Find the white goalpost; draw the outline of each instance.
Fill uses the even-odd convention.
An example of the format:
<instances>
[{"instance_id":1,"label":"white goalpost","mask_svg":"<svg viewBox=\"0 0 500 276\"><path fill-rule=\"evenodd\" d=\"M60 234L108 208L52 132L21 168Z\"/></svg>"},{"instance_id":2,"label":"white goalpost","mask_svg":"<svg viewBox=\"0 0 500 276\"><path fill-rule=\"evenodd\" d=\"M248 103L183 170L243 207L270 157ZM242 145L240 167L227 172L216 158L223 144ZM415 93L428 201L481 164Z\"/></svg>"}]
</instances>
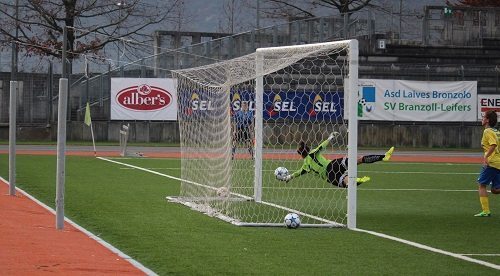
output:
<instances>
[{"instance_id":1,"label":"white goalpost","mask_svg":"<svg viewBox=\"0 0 500 276\"><path fill-rule=\"evenodd\" d=\"M304 160L296 152L299 143L303 142L313 149L328 138L330 132L338 133L321 153L328 159L343 159L348 167L348 183L356 183L358 80L358 44L355 39L333 42L281 47L259 48L252 54L205 66L173 71L173 77L177 78L178 114L181 144L181 189L179 197L168 197L174 201L241 226L282 226L284 216L291 211L299 214L304 227L341 227L356 228L356 185L349 185L347 189L330 184L325 178L311 171L287 182L277 180L273 171L278 167L286 167L291 173L300 169ZM339 177L344 171L339 171L332 174ZM243 125L241 118L248 118Z\"/></svg>"}]
</instances>

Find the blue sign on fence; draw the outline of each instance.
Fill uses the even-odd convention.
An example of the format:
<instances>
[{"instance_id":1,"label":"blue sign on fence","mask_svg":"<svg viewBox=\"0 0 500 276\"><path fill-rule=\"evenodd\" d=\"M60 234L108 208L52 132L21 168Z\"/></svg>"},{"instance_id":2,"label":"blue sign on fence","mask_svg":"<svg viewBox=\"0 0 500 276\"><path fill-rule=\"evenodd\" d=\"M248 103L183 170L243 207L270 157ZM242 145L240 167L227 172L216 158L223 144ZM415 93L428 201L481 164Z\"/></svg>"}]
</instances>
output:
<instances>
[{"instance_id":1,"label":"blue sign on fence","mask_svg":"<svg viewBox=\"0 0 500 276\"><path fill-rule=\"evenodd\" d=\"M343 116L343 93L317 92L308 91L304 92L283 92L265 91L263 97L263 120L301 120L312 121L316 120L327 121L333 121L342 120ZM218 104L214 102L215 95L200 91L179 95L181 113L196 115L206 114L214 110ZM230 110L232 114L239 110L243 101L248 102L249 110L255 110L255 93L252 91L232 91L230 97ZM218 102L223 102L219 98Z\"/></svg>"},{"instance_id":2,"label":"blue sign on fence","mask_svg":"<svg viewBox=\"0 0 500 276\"><path fill-rule=\"evenodd\" d=\"M265 91L263 97L263 116L264 120L282 119L305 120L341 120L343 116L343 94L338 93L316 92L281 92ZM241 101L248 101L250 110L255 110L255 102L254 97L255 93L246 91L235 91L231 93L231 110L235 112L240 109Z\"/></svg>"}]
</instances>

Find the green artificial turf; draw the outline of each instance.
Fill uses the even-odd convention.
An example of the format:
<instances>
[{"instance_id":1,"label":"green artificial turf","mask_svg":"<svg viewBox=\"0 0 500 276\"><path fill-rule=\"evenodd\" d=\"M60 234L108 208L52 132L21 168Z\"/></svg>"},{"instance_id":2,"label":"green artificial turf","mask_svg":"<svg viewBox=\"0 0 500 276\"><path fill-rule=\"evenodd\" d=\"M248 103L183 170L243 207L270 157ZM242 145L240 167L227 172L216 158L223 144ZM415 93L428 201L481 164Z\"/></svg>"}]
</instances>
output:
<instances>
[{"instance_id":1,"label":"green artificial turf","mask_svg":"<svg viewBox=\"0 0 500 276\"><path fill-rule=\"evenodd\" d=\"M167 202L165 196L179 194L179 181L90 157L78 157L68 156L66 160L65 214L69 218L159 274L206 275L280 275L284 274L301 275L432 275L438 274L455 275L499 275L497 270L371 235L343 229L301 228L297 229L237 227L228 223L192 210L182 205ZM500 247L496 241L500 227L500 197L489 195L493 216L489 218L476 218L471 215L481 210L476 191L475 181L480 165L464 164L448 165L444 164L403 163L390 162L358 166L359 175L369 175L373 180L359 187L357 224L359 228L383 233L455 253L500 254ZM49 206L54 207L56 166L56 157L18 155L17 160L17 185ZM173 159L145 159L117 159L117 161L155 170L176 177L180 176L180 161ZM0 176L8 178L8 155L0 155ZM500 256L472 256L475 258L500 265ZM307 184L294 181L288 184L298 186Z\"/></svg>"}]
</instances>

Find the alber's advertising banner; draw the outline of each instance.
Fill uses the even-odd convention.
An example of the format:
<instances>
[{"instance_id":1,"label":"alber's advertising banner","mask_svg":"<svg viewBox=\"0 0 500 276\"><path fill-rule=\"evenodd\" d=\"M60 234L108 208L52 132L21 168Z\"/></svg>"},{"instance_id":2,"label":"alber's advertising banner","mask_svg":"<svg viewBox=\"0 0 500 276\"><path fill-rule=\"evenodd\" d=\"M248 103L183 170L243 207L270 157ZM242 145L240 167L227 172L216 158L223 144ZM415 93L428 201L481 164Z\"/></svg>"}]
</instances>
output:
<instances>
[{"instance_id":1,"label":"alber's advertising banner","mask_svg":"<svg viewBox=\"0 0 500 276\"><path fill-rule=\"evenodd\" d=\"M175 87L175 79L155 78L111 78L111 120L177 120L177 95Z\"/></svg>"},{"instance_id":2,"label":"alber's advertising banner","mask_svg":"<svg viewBox=\"0 0 500 276\"><path fill-rule=\"evenodd\" d=\"M363 120L411 121L445 121L450 122L477 121L477 81L459 81L455 82L435 81L418 81L396 80L366 79L359 79L359 86L360 99L358 105L358 119Z\"/></svg>"}]
</instances>

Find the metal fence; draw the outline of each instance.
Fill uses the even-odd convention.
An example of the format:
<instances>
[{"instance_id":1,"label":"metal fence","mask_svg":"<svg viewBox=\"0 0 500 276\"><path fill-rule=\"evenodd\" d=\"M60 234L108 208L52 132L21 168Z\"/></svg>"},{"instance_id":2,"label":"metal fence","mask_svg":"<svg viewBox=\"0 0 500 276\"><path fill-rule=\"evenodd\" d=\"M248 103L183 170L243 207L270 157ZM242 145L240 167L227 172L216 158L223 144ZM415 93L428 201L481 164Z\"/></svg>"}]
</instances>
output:
<instances>
[{"instance_id":1,"label":"metal fence","mask_svg":"<svg viewBox=\"0 0 500 276\"><path fill-rule=\"evenodd\" d=\"M296 21L187 46L176 50L159 48L154 51L158 53L113 69L108 65L106 71L88 75L80 74L69 76L70 90L68 120L83 120L83 113L86 102L91 102L93 120L110 120L110 80L114 77L132 77L136 78L157 77L170 77L170 70L204 65L236 57L253 52L258 47L293 45L328 41L351 37L355 37L365 41L370 45L376 45L377 39L386 39L387 43L396 45L443 46L480 46L489 40L500 39L500 9L455 9L451 15L445 14L444 7L432 6L425 9L423 14L396 14L369 10L345 16L312 18ZM479 93L499 93L500 64L481 64L452 62L445 63L433 62L430 57L428 63L416 63L411 61L383 62L360 61L360 78L391 78L419 80L477 80ZM46 73L33 74L19 73L20 88L18 103L18 123L23 124L49 124L55 120L57 107L58 75L54 75L50 67ZM0 73L0 124L8 124L9 73ZM370 56L371 47L365 55Z\"/></svg>"},{"instance_id":2,"label":"metal fence","mask_svg":"<svg viewBox=\"0 0 500 276\"><path fill-rule=\"evenodd\" d=\"M19 86L17 94L17 121L22 124L39 124L37 125L49 124L53 119L55 115L53 111L54 101L54 95L58 94L53 92L58 90L58 83L54 81L54 75L48 74L19 73L18 76ZM0 124L8 124L9 109L10 73L0 73Z\"/></svg>"},{"instance_id":3,"label":"metal fence","mask_svg":"<svg viewBox=\"0 0 500 276\"><path fill-rule=\"evenodd\" d=\"M478 46L489 45L491 41L500 39L500 8L485 8L459 7L447 8L446 13L443 6L429 6L425 8L425 17L423 28L423 44L435 46L445 45L450 46Z\"/></svg>"}]
</instances>

